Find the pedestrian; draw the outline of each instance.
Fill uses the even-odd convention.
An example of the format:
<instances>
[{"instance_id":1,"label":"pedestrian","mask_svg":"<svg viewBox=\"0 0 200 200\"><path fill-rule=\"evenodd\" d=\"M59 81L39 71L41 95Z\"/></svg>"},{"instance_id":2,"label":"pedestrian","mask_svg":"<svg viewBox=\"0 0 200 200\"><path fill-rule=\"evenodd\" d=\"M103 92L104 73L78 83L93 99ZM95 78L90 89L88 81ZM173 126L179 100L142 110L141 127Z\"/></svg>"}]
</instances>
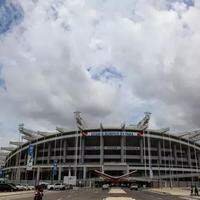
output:
<instances>
[{"instance_id":1,"label":"pedestrian","mask_svg":"<svg viewBox=\"0 0 200 200\"><path fill-rule=\"evenodd\" d=\"M198 192L198 188L195 184L195 196L199 196Z\"/></svg>"},{"instance_id":2,"label":"pedestrian","mask_svg":"<svg viewBox=\"0 0 200 200\"><path fill-rule=\"evenodd\" d=\"M193 196L193 190L194 192L193 187L193 186L191 184L191 196Z\"/></svg>"}]
</instances>

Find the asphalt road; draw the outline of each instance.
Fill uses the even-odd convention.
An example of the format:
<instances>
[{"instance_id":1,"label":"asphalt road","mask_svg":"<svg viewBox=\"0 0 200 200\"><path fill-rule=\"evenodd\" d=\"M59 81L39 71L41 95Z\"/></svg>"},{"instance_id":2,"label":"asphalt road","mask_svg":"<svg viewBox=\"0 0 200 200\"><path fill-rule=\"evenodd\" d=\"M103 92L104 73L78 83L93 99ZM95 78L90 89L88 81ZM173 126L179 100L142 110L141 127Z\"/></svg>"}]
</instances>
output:
<instances>
[{"instance_id":1,"label":"asphalt road","mask_svg":"<svg viewBox=\"0 0 200 200\"><path fill-rule=\"evenodd\" d=\"M128 189L123 189L125 193L113 193L111 194L108 190L83 188L85 189L72 190L62 191L45 191L44 197L43 200L101 200L120 199L125 200L129 198L131 198L137 200L177 200L181 199L185 199L180 197L180 198L176 196L166 195L159 194L145 191L132 191ZM0 200L33 200L34 192L33 193L7 196L3 197L0 197Z\"/></svg>"}]
</instances>

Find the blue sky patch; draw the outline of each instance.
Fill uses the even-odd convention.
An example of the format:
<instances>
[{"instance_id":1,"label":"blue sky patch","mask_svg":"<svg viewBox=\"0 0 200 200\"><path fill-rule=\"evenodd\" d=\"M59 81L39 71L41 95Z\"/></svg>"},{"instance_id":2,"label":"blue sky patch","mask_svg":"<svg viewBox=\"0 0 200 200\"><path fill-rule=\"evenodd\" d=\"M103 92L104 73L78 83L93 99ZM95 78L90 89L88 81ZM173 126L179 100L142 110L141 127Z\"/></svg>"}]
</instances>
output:
<instances>
[{"instance_id":1,"label":"blue sky patch","mask_svg":"<svg viewBox=\"0 0 200 200\"><path fill-rule=\"evenodd\" d=\"M167 6L169 10L172 9L174 9L173 5L176 3L184 3L186 6L188 8L192 6L194 6L194 0L167 0Z\"/></svg>"},{"instance_id":2,"label":"blue sky patch","mask_svg":"<svg viewBox=\"0 0 200 200\"><path fill-rule=\"evenodd\" d=\"M0 6L4 5L5 4L5 0L0 0Z\"/></svg>"},{"instance_id":3,"label":"blue sky patch","mask_svg":"<svg viewBox=\"0 0 200 200\"><path fill-rule=\"evenodd\" d=\"M2 77L2 69L3 67L0 63L0 88L4 88L2 89L6 90L6 83L4 79Z\"/></svg>"},{"instance_id":4,"label":"blue sky patch","mask_svg":"<svg viewBox=\"0 0 200 200\"><path fill-rule=\"evenodd\" d=\"M0 0L0 34L6 33L8 31L15 25L19 24L22 20L24 16L24 13L22 7L20 5L11 3L11 2L9 3L4 0Z\"/></svg>"},{"instance_id":5,"label":"blue sky patch","mask_svg":"<svg viewBox=\"0 0 200 200\"><path fill-rule=\"evenodd\" d=\"M194 0L183 0L184 3L189 7L190 6L194 6Z\"/></svg>"},{"instance_id":6,"label":"blue sky patch","mask_svg":"<svg viewBox=\"0 0 200 200\"><path fill-rule=\"evenodd\" d=\"M1 78L0 79L0 87L6 89L5 80Z\"/></svg>"}]
</instances>

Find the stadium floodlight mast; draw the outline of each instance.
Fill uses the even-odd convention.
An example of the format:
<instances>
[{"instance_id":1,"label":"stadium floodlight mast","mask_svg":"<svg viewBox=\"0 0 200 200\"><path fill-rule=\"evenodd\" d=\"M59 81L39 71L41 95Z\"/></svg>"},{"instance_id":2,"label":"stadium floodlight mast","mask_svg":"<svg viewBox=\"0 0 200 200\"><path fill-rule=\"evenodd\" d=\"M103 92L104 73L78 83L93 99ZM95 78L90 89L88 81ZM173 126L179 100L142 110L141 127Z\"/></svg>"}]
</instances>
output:
<instances>
[{"instance_id":1,"label":"stadium floodlight mast","mask_svg":"<svg viewBox=\"0 0 200 200\"><path fill-rule=\"evenodd\" d=\"M104 128L102 122L100 124L100 131L102 132Z\"/></svg>"},{"instance_id":2,"label":"stadium floodlight mast","mask_svg":"<svg viewBox=\"0 0 200 200\"><path fill-rule=\"evenodd\" d=\"M148 128L149 124L149 122L151 114L150 112L146 112L143 114L145 114L144 118L140 121L138 122L136 127L142 131L143 133L143 141L144 153L144 157L145 173L145 177L147 176L146 163L146 153L145 136L144 131ZM151 160L150 149L150 140L149 131L148 134L148 141L147 139L148 147L149 163L149 173L151 176L152 178L153 174L152 176L151 166L151 162L150 158Z\"/></svg>"},{"instance_id":3,"label":"stadium floodlight mast","mask_svg":"<svg viewBox=\"0 0 200 200\"><path fill-rule=\"evenodd\" d=\"M146 112L143 114L145 114L144 118L140 121L138 122L137 127L138 128L144 130L146 130L148 127L151 114L150 112Z\"/></svg>"},{"instance_id":4,"label":"stadium floodlight mast","mask_svg":"<svg viewBox=\"0 0 200 200\"><path fill-rule=\"evenodd\" d=\"M124 131L126 127L126 125L124 121L121 125L122 132L123 131Z\"/></svg>"},{"instance_id":5,"label":"stadium floodlight mast","mask_svg":"<svg viewBox=\"0 0 200 200\"><path fill-rule=\"evenodd\" d=\"M78 141L80 137L80 145L79 152L80 156L79 159L81 156L81 151L82 139L82 135L86 127L86 123L85 122L81 116L81 112L79 111L75 111L74 114L75 119L77 128L77 136L75 137L76 139L75 144L76 148L75 153L75 165L74 163L75 167L74 169L75 175L76 178L77 176L77 167L78 151ZM80 158L79 161L81 160Z\"/></svg>"}]
</instances>

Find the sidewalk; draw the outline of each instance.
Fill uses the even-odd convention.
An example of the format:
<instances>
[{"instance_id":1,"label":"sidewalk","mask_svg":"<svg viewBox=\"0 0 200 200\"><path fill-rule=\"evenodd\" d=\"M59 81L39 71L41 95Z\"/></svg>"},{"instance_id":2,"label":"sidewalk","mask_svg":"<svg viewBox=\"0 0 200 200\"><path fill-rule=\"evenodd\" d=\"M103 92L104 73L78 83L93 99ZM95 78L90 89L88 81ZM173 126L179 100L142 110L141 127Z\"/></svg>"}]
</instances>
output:
<instances>
[{"instance_id":1,"label":"sidewalk","mask_svg":"<svg viewBox=\"0 0 200 200\"><path fill-rule=\"evenodd\" d=\"M34 190L30 190L32 191L24 191L10 192L0 192L0 197L10 196L15 195L29 194L33 193L31 194L34 194Z\"/></svg>"},{"instance_id":2,"label":"sidewalk","mask_svg":"<svg viewBox=\"0 0 200 200\"><path fill-rule=\"evenodd\" d=\"M168 194L177 196L190 197L192 199L200 199L200 196L190 196L190 188L153 188L149 189L149 191L161 194Z\"/></svg>"}]
</instances>

